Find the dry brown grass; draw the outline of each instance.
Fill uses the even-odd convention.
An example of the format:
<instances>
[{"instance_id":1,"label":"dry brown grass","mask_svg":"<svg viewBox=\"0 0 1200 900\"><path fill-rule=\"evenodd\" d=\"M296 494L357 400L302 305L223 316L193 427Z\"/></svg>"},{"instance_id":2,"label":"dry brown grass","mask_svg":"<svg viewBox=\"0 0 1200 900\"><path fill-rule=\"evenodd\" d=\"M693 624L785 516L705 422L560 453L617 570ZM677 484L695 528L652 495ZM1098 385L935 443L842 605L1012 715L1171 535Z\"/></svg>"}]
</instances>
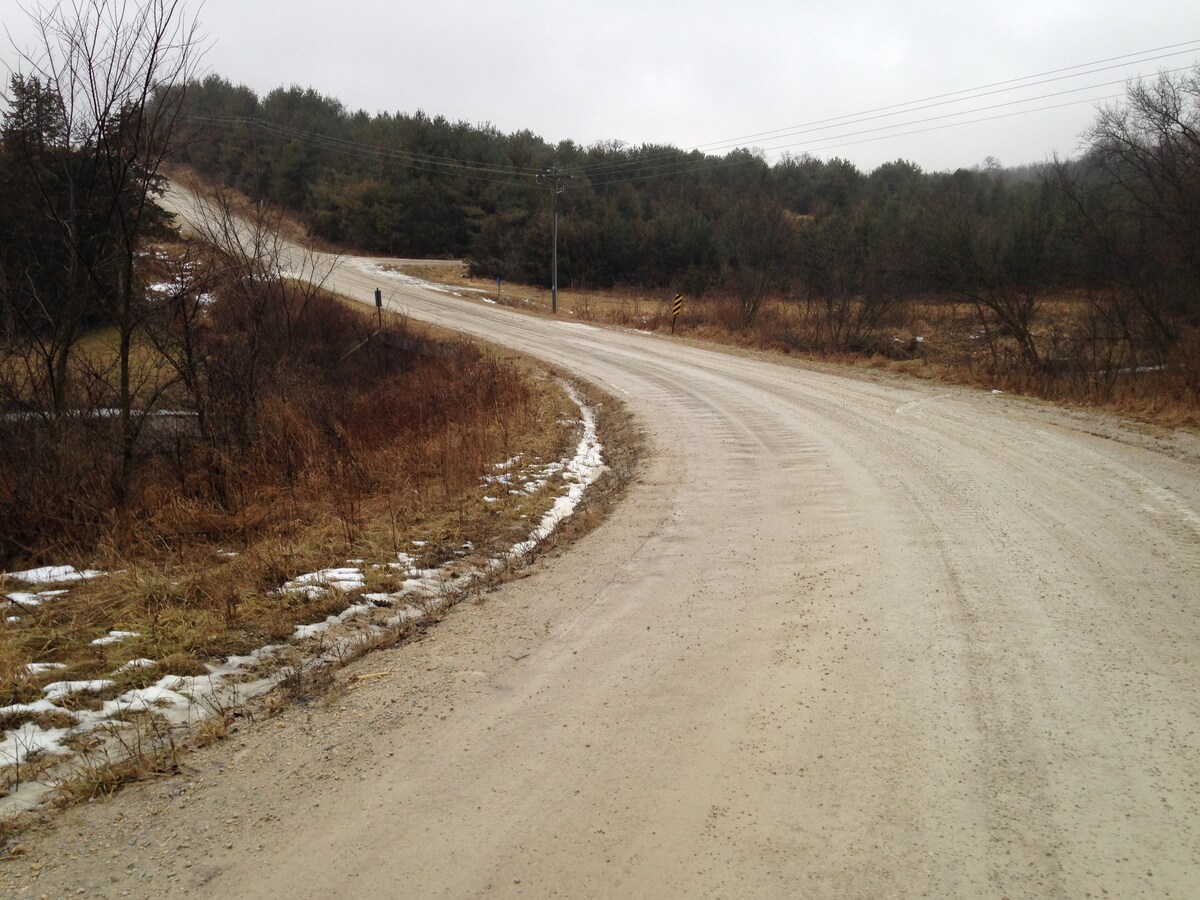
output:
<instances>
[{"instance_id":1,"label":"dry brown grass","mask_svg":"<svg viewBox=\"0 0 1200 900\"><path fill-rule=\"evenodd\" d=\"M687 298L675 332L679 337L809 359L982 387L1115 412L1160 427L1200 427L1200 333L1186 332L1166 367L1158 371L1119 371L1113 378L1100 360L1081 359L1078 341L1072 345L1071 337L1086 333L1090 301L1080 294L1064 293L1043 299L1035 323L1035 335L1048 363L1043 371L1032 372L1022 365L1016 344L1000 335L991 345L982 338L978 315L971 305L936 296L902 304L865 346L855 350L828 348L801 304L773 298L765 302L752 328L741 327L733 301L717 296L701 299ZM655 296L630 288L582 291L567 286L559 291L559 316L660 333L670 333L670 290ZM488 297L514 309L540 315L550 314L550 290L536 286L502 284L497 294L495 281L468 277L466 265L453 266L402 265L404 273L453 286L480 289Z\"/></svg>"},{"instance_id":2,"label":"dry brown grass","mask_svg":"<svg viewBox=\"0 0 1200 900\"><path fill-rule=\"evenodd\" d=\"M0 706L40 700L49 682L103 679L108 683L57 698L58 712L9 711L0 730L69 728L75 711L98 710L104 702L169 675L198 676L226 656L292 640L296 627L342 611L365 592L399 590L399 577L383 566L402 552L416 556L419 567L480 565L525 537L559 490L553 483L534 493L498 491L484 481L504 459L556 461L575 445L577 410L549 373L525 360L408 326L391 316L377 334L372 315L280 280L258 288L256 278L241 281L270 296L223 298L200 314L192 338L209 351L196 389L165 367L160 343L140 342L133 352L135 406L208 409L208 428L197 417L146 431L137 445L136 476L119 495L113 489L118 433L110 415L0 419L0 520L6 522L0 561L9 570L64 562L109 572L43 604L11 605L0 622ZM98 731L82 730L66 742L78 758L63 790L67 800L90 799L128 783L174 771L179 731L157 713L124 713ZM110 404L117 351L111 331L86 335L71 357L72 406L100 410ZM354 559L368 578L357 591L280 592L284 581ZM285 696L313 696L329 689L332 666L307 666L307 646L281 653ZM60 758L37 750L0 774L0 790L63 768ZM337 663L405 639L412 629L404 626L344 646ZM231 712L216 708L189 740L210 744L227 734ZM24 405L20 371L4 369L7 409ZM0 573L0 595L27 588ZM95 643L114 629L133 634L116 643ZM254 320L244 299L260 303L262 315ZM59 665L48 672L28 671L33 662ZM156 256L146 260L148 281L160 264ZM19 355L9 354L4 365L21 367ZM146 657L153 665L125 666Z\"/></svg>"},{"instance_id":3,"label":"dry brown grass","mask_svg":"<svg viewBox=\"0 0 1200 900\"><path fill-rule=\"evenodd\" d=\"M524 539L557 491L552 486L534 494L510 495L480 481L499 462L520 454L524 460L559 460L575 444L577 410L548 371L509 353L473 350L465 356L499 378L459 379L480 403L458 395L440 396L432 385L408 393L443 411L439 424L421 440L391 441L375 415L358 422L354 475L366 480L349 498L345 470L333 469L336 478L298 478L272 499L269 485L259 484L254 514L223 521L208 507L168 497L141 523L125 523L157 536L153 539L126 534L105 544L100 555L119 571L74 588L69 595L26 612L20 622L0 624L0 679L7 702L36 700L48 681L106 677L115 683L103 690L72 695L63 706L95 708L105 699L155 682L164 674L203 675L206 661L291 637L295 625L343 609L353 598L335 593L315 598L275 593L281 580L353 557L367 562L393 560L400 550L418 555L422 567L456 559L467 566ZM7 785L52 774L62 784L56 802L68 804L109 794L126 785L176 773L182 750L224 740L237 716L268 717L292 700L325 697L353 686L335 678L336 668L373 651L419 637L428 623L375 633L348 645L334 665L308 666L302 647L282 656L283 688L247 706L219 708L184 735L154 712L133 712L72 740L76 758L64 774L60 758L37 753L4 774ZM543 551L592 529L630 480L641 440L620 404L585 386L581 391L598 414L609 470ZM398 589L397 575L364 566L368 580L362 591ZM66 714L10 717L5 727L33 722L45 728L69 725ZM90 641L116 627L139 635L113 645L94 645ZM22 666L29 660L64 662L65 668L32 676ZM476 600L510 572L494 572L474 587ZM0 845L29 821L0 820ZM142 656L158 660L155 665L113 672L125 662ZM438 352L427 357L445 367L458 357ZM505 397L490 396L488 387L502 386ZM428 333L421 340L445 340L450 335ZM0 591L17 587L0 579Z\"/></svg>"},{"instance_id":4,"label":"dry brown grass","mask_svg":"<svg viewBox=\"0 0 1200 900\"><path fill-rule=\"evenodd\" d=\"M69 562L107 570L113 574L71 587L66 597L15 612L20 620L0 623L0 704L33 701L48 681L104 678L130 659L151 658L158 665L121 674L114 692L145 685L166 674L201 674L205 662L289 638L298 623L315 621L345 608L352 599L336 590L317 596L277 592L288 579L354 558L370 563L393 560L420 539L419 564L428 567L456 558L467 541L483 559L521 539L551 501L549 491L484 501L489 489L481 481L495 463L514 457L557 459L573 444L576 409L550 377L527 362L459 343L446 345L415 331L405 341L419 350L390 377L311 396L277 413L279 440L252 454L238 470L236 503L222 502L192 481L193 468L159 467L160 479L144 479L135 512L100 519L101 536L90 551L56 555L61 547L54 542L13 566ZM62 663L66 668L31 676L23 668L32 661ZM138 635L108 646L91 643L114 629ZM305 420L314 403L337 407L328 419ZM376 572L365 590L396 588ZM106 695L76 694L71 703L95 704ZM58 486L67 495L81 487L68 479ZM0 580L0 592L18 590L17 582ZM285 473L279 459L290 452L290 471ZM375 374L364 361L364 375Z\"/></svg>"}]
</instances>

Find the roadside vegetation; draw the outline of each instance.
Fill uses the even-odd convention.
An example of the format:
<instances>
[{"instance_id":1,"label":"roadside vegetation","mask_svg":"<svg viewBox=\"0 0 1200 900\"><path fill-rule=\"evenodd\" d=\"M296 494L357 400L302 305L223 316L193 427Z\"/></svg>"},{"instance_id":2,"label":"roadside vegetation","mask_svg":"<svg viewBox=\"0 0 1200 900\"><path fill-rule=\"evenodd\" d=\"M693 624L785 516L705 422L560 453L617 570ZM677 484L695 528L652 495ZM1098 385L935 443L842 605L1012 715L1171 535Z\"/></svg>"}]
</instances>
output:
<instances>
[{"instance_id":1,"label":"roadside vegetation","mask_svg":"<svg viewBox=\"0 0 1200 900\"><path fill-rule=\"evenodd\" d=\"M186 145L179 158L206 178L270 200L298 215L313 236L357 252L413 257L460 257L483 284L547 286L550 280L551 203L539 173L556 167L564 176L559 239L560 284L574 296L670 297L685 294L688 321L714 336L828 358L866 360L1033 393L1196 422L1200 386L1200 71L1130 84L1125 102L1100 110L1079 158L1008 169L990 158L974 169L930 173L900 159L864 173L848 160L790 157L771 164L748 148L715 157L666 146L548 144L528 131L510 134L418 113L368 116L307 88L278 89L262 97L213 75L187 86Z\"/></svg>"},{"instance_id":2,"label":"roadside vegetation","mask_svg":"<svg viewBox=\"0 0 1200 900\"><path fill-rule=\"evenodd\" d=\"M969 385L1113 411L1146 423L1166 427L1200 427L1193 359L1186 355L1200 338L1192 332L1181 340L1176 365L1100 370L1074 366L1047 366L1035 371L1011 363L1020 350L1003 334L989 336L981 329L976 308L972 303L939 298L911 301L879 324L879 340L869 348L849 349L829 345L824 308L780 297L766 298L751 327L740 322L737 299L710 295L700 300L686 299L680 314L672 326L672 294L627 287L585 290L561 288L558 299L559 317L720 344L800 360L828 363ZM551 291L536 285L504 284L498 289L495 281L472 276L466 263L457 266L405 264L398 267L407 275L476 291L471 295L531 314L551 316ZM1084 330L1092 310L1087 297L1076 291L1049 295L1040 305L1034 338L1050 345L1075 329Z\"/></svg>"},{"instance_id":3,"label":"roadside vegetation","mask_svg":"<svg viewBox=\"0 0 1200 900\"><path fill-rule=\"evenodd\" d=\"M325 245L391 255L467 259L468 275L516 306L538 305L517 285L549 282L550 201L536 176L554 168L567 178L560 241L565 314L660 332L671 329L667 301L684 293L683 333L750 346L845 360L1127 409L1158 421L1197 424L1200 356L1200 72L1131 86L1125 103L1100 113L1083 156L1038 167L929 173L902 159L865 174L847 160L794 157L772 165L745 148L717 158L667 147L549 145L527 131L510 135L418 114L366 116L308 89L279 89L262 98L217 76L198 78L197 27L179 0L87 1L32 10L41 40L8 83L0 134L0 572L70 564L74 567L0 582L5 608L0 634L0 730L71 731L72 715L172 677L204 676L215 661L290 639L348 604L330 568L353 559L352 595L398 604L405 578L432 567L503 560L561 489L545 475L578 439L578 408L545 373L519 360L346 306L324 291L316 255L294 253L279 237L285 212ZM157 206L169 160L197 173L221 196L189 237ZM10 786L29 779L36 751L3 775ZM156 744L173 739L150 710L141 710ZM106 761L87 776L102 787L115 769Z\"/></svg>"},{"instance_id":4,"label":"roadside vegetation","mask_svg":"<svg viewBox=\"0 0 1200 900\"><path fill-rule=\"evenodd\" d=\"M341 300L324 291L316 257L282 242L283 220L257 202L215 197L184 235L155 202L164 189L163 164L178 146L179 98L159 85L184 82L192 66L194 26L172 0L122 6L97 1L40 12L44 46L11 81L0 127L0 719L0 798L46 775L60 781L61 747L80 754L66 788L87 797L174 763L178 724L204 718L198 737L219 737L230 720L237 684L263 678L299 694L311 687L314 654L353 655L439 615L463 584L478 593L504 572L568 485L563 466L581 440L580 405L552 374L528 361ZM352 643L338 637L354 605L368 628ZM208 706L189 699L204 679ZM222 694L212 688L223 679L236 687Z\"/></svg>"}]
</instances>

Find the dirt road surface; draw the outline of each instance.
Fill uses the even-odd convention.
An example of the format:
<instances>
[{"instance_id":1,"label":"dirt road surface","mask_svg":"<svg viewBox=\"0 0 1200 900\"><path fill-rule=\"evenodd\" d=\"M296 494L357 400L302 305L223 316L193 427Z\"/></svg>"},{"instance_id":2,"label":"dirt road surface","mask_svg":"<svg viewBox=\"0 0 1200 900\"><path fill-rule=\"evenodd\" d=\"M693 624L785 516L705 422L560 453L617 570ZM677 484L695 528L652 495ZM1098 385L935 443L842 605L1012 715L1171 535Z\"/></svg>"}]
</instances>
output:
<instances>
[{"instance_id":1,"label":"dirt road surface","mask_svg":"<svg viewBox=\"0 0 1200 900\"><path fill-rule=\"evenodd\" d=\"M187 773L66 814L58 825L31 836L0 878L15 895L302 897L1197 896L1200 880L1200 446L1189 434L1159 435L1003 395L864 374L785 366L647 335L535 318L387 279L362 260L346 260L332 283L369 303L377 285L394 308L546 358L621 397L646 433L649 449L636 482L608 520L574 546L476 604L459 607L421 642L358 662L363 678L335 700L294 709L189 759Z\"/></svg>"}]
</instances>

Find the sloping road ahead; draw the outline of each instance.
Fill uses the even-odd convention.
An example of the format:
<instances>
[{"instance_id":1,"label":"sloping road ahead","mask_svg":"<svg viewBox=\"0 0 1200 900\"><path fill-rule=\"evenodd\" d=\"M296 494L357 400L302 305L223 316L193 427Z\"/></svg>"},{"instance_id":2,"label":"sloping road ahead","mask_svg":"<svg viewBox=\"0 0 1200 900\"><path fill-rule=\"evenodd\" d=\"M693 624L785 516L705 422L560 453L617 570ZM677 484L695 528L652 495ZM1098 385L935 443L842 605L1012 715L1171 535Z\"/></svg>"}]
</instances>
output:
<instances>
[{"instance_id":1,"label":"sloping road ahead","mask_svg":"<svg viewBox=\"0 0 1200 900\"><path fill-rule=\"evenodd\" d=\"M83 884L98 890L260 897L385 896L985 896L1196 895L1200 875L1200 443L1185 434L1158 440L1098 419L979 391L765 362L655 337L531 317L402 284L351 258L334 275L333 287L369 303L375 287L410 314L540 356L597 383L625 401L649 437L641 476L609 519L575 546L476 607L461 607L426 640L365 664L392 674L363 684L328 710L293 714L246 737L229 768L177 801L163 788L71 814L58 839L153 808L153 828L124 877L91 881L86 861L45 874L43 886ZM52 835L31 843L31 853L47 853Z\"/></svg>"}]
</instances>

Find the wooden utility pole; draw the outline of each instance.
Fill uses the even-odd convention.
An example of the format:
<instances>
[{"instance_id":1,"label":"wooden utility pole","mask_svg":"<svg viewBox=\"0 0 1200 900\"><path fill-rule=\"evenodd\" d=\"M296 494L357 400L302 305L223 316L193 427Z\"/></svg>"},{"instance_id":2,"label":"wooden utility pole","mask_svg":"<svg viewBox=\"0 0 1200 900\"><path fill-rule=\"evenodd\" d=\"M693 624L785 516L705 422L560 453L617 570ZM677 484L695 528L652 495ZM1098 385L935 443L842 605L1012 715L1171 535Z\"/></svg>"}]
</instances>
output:
<instances>
[{"instance_id":1,"label":"wooden utility pole","mask_svg":"<svg viewBox=\"0 0 1200 900\"><path fill-rule=\"evenodd\" d=\"M552 195L553 211L552 278L552 312L557 313L558 281L557 248L558 226L558 195L562 193L565 188L565 182L572 176L564 176L559 168L554 166L537 176L539 183L549 184Z\"/></svg>"}]
</instances>

